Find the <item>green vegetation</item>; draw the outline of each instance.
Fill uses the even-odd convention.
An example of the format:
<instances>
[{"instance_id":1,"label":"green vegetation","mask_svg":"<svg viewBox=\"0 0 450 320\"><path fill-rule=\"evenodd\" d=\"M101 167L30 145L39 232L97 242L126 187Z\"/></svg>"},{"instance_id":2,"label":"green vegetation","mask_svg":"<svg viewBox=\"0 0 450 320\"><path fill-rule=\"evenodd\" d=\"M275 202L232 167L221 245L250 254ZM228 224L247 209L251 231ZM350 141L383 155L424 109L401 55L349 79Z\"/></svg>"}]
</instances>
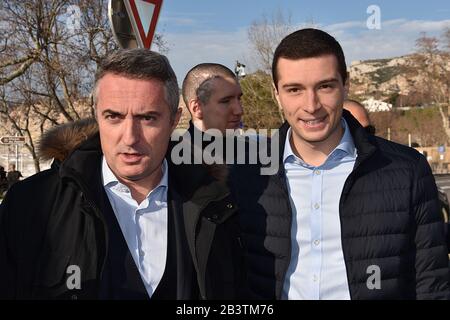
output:
<instances>
[{"instance_id":1,"label":"green vegetation","mask_svg":"<svg viewBox=\"0 0 450 320\"><path fill-rule=\"evenodd\" d=\"M368 73L368 75L373 82L377 84L380 84L388 81L394 77L400 74L408 72L408 68L404 66L387 66L389 67L384 67L380 68L375 71Z\"/></svg>"},{"instance_id":2,"label":"green vegetation","mask_svg":"<svg viewBox=\"0 0 450 320\"><path fill-rule=\"evenodd\" d=\"M393 59L389 59L387 58L385 59L379 59L365 60L364 63L377 64L386 64Z\"/></svg>"},{"instance_id":3,"label":"green vegetation","mask_svg":"<svg viewBox=\"0 0 450 320\"><path fill-rule=\"evenodd\" d=\"M388 102L388 103L393 105L394 107L396 104L397 100L399 96L399 93L397 92L393 92L395 93L392 93L389 97L386 102Z\"/></svg>"},{"instance_id":4,"label":"green vegetation","mask_svg":"<svg viewBox=\"0 0 450 320\"><path fill-rule=\"evenodd\" d=\"M441 116L438 107L431 106L423 108L414 108L409 110L405 110L388 112L376 112L370 114L371 120L376 128L379 137L387 138L388 127L391 133L391 140L403 144L408 144L408 134L411 134L412 142L416 142L419 146L433 146L447 144L447 137L443 125Z\"/></svg>"},{"instance_id":5,"label":"green vegetation","mask_svg":"<svg viewBox=\"0 0 450 320\"><path fill-rule=\"evenodd\" d=\"M256 129L261 128L278 128L282 122L280 113L278 109L277 103L273 96L271 76L261 71L259 71L245 77L240 83L243 92L242 103L244 109L243 122L245 128L252 128Z\"/></svg>"}]
</instances>

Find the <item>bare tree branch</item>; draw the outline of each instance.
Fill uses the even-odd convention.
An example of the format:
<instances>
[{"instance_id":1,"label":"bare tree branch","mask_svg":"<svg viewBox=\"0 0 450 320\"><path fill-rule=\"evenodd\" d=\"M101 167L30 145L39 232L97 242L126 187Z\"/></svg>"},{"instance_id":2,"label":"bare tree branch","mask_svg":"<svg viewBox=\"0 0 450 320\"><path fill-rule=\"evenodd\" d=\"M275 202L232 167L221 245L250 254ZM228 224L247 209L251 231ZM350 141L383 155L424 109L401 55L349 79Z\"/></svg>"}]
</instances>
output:
<instances>
[{"instance_id":1,"label":"bare tree branch","mask_svg":"<svg viewBox=\"0 0 450 320\"><path fill-rule=\"evenodd\" d=\"M9 82L22 75L31 65L35 60L34 58L29 58L31 59L26 60L20 67L9 74L7 76L3 77L0 78L0 85L3 85Z\"/></svg>"}]
</instances>

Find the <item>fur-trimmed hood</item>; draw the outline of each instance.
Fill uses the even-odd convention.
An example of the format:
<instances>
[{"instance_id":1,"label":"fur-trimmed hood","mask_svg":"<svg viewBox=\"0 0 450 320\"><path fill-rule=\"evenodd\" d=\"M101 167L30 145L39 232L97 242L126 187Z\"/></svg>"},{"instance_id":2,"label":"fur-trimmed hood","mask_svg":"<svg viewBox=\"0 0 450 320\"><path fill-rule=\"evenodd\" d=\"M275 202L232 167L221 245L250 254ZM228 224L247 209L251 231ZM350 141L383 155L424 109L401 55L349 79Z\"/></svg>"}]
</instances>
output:
<instances>
[{"instance_id":1,"label":"fur-trimmed hood","mask_svg":"<svg viewBox=\"0 0 450 320\"><path fill-rule=\"evenodd\" d=\"M46 132L41 138L38 149L39 157L44 161L54 159L61 162L65 160L79 145L98 132L98 126L96 120L91 118L81 120L60 125L53 128Z\"/></svg>"}]
</instances>

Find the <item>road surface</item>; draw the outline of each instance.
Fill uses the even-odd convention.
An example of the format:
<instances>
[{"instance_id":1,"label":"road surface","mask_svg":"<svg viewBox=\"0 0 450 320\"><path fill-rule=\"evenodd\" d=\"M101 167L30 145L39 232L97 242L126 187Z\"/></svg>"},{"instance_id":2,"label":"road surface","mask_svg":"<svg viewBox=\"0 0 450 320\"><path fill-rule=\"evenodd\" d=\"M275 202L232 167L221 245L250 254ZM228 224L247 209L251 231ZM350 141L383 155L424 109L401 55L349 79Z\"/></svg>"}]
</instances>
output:
<instances>
[{"instance_id":1,"label":"road surface","mask_svg":"<svg viewBox=\"0 0 450 320\"><path fill-rule=\"evenodd\" d=\"M435 175L436 184L440 187L446 192L448 199L450 199L450 174L447 174L443 175Z\"/></svg>"}]
</instances>

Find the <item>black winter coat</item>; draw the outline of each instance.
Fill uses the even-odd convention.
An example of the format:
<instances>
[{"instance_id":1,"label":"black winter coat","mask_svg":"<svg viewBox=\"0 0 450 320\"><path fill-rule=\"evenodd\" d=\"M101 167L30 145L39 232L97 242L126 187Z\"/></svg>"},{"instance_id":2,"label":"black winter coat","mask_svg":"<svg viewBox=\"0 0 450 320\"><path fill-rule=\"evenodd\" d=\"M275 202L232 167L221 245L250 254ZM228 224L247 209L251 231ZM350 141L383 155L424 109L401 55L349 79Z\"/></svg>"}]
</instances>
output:
<instances>
[{"instance_id":1,"label":"black winter coat","mask_svg":"<svg viewBox=\"0 0 450 320\"><path fill-rule=\"evenodd\" d=\"M43 140L43 149L49 152L49 157L54 157L55 161L51 168L14 185L0 206L0 298L17 299L97 299L107 251L115 249L108 247L109 238L103 212L110 207L101 180L101 148L96 126L94 122L81 122L53 130ZM242 285L242 257L238 229L236 210L224 181L216 180L204 166L174 166L167 158L169 165L168 213L175 220L177 268L177 292L173 299L235 299ZM81 289L69 290L66 283L68 277L67 268L72 264L81 268Z\"/></svg>"},{"instance_id":2,"label":"black winter coat","mask_svg":"<svg viewBox=\"0 0 450 320\"><path fill-rule=\"evenodd\" d=\"M449 274L447 248L444 237L444 226L439 208L435 182L425 158L415 150L368 134L350 114L344 110L344 116L349 126L358 154L355 166L345 183L340 200L339 210L343 253L346 267L351 299L449 299ZM289 126L286 122L280 129L279 141L280 151L279 156L280 166L277 175L260 175L260 165L234 167L231 180L233 194L239 206L242 234L247 253L248 273L248 282L253 298L262 299L280 299L284 282L291 257L291 227L292 217L286 178L282 159L284 144ZM379 265L381 272L381 289L370 290L367 285L368 276L367 269L370 265Z\"/></svg>"}]
</instances>

